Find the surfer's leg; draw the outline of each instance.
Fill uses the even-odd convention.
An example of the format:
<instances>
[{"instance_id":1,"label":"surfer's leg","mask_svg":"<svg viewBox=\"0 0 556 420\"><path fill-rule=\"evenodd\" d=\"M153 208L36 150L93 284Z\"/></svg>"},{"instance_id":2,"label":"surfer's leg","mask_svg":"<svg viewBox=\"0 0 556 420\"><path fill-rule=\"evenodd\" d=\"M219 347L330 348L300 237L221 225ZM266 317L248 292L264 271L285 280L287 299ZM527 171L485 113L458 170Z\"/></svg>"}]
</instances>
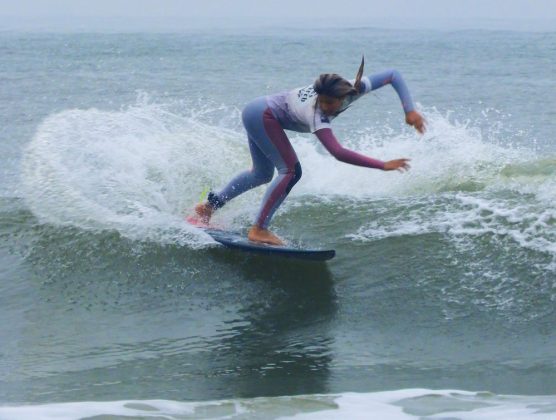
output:
<instances>
[{"instance_id":1,"label":"surfer's leg","mask_svg":"<svg viewBox=\"0 0 556 420\"><path fill-rule=\"evenodd\" d=\"M293 186L301 176L301 167L289 140L280 124L267 106L265 98L259 98L246 107L243 113L243 122L253 145L254 164L264 162L264 165L255 165L256 168L260 166L265 174L264 180L268 182L275 166L278 170L278 176L270 185L266 192L254 225L250 230L248 235L249 239L278 245L282 244L281 240L267 229L273 215ZM217 195L231 194L231 192L224 192ZM264 154L264 160L258 153Z\"/></svg>"},{"instance_id":2,"label":"surfer's leg","mask_svg":"<svg viewBox=\"0 0 556 420\"><path fill-rule=\"evenodd\" d=\"M274 173L274 165L260 150L250 137L249 146L253 163L252 169L239 174L230 181L219 193L209 192L207 201L199 204L195 207L195 211L204 223L208 223L214 211L224 206L227 202L241 194L251 189L271 181Z\"/></svg>"},{"instance_id":3,"label":"surfer's leg","mask_svg":"<svg viewBox=\"0 0 556 420\"><path fill-rule=\"evenodd\" d=\"M286 134L280 124L274 117L269 108L264 113L263 120L264 128L267 135L268 141L263 149L278 170L278 175L269 186L266 192L260 209L256 219L255 225L263 229L267 229L273 215L295 184L300 180L302 172L300 164L293 148Z\"/></svg>"},{"instance_id":4,"label":"surfer's leg","mask_svg":"<svg viewBox=\"0 0 556 420\"><path fill-rule=\"evenodd\" d=\"M209 200L212 198L214 208L220 208L227 202L241 194L251 189L271 181L274 173L274 165L264 154L253 140L249 134L249 147L252 159L252 169L242 172L235 177L217 194L213 193Z\"/></svg>"},{"instance_id":5,"label":"surfer's leg","mask_svg":"<svg viewBox=\"0 0 556 420\"><path fill-rule=\"evenodd\" d=\"M262 126L262 115L267 106L265 98L258 98L246 106L242 114L242 119L248 134L248 141L250 152L252 159L252 169L242 172L232 179L223 189L216 193L210 191L207 202L196 205L195 211L206 224L215 210L224 206L227 202L241 194L251 189L271 181L274 173L274 164L259 147L256 140L256 136L260 135L260 130L258 126ZM261 121L257 125L257 120Z\"/></svg>"}]
</instances>

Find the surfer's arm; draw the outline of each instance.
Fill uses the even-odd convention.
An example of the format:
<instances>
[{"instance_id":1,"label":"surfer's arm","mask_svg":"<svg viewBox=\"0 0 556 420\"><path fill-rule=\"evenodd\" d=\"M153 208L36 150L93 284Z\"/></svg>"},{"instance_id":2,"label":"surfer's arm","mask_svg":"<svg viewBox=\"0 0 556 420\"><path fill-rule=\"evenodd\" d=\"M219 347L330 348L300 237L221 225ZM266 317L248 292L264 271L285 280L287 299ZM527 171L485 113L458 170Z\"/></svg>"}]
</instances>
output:
<instances>
[{"instance_id":1,"label":"surfer's arm","mask_svg":"<svg viewBox=\"0 0 556 420\"><path fill-rule=\"evenodd\" d=\"M330 128L323 128L316 131L315 134L319 140L324 146L330 154L331 154L338 160L347 163L354 165L385 170L385 163L381 161L344 148L338 141Z\"/></svg>"},{"instance_id":2,"label":"surfer's arm","mask_svg":"<svg viewBox=\"0 0 556 420\"><path fill-rule=\"evenodd\" d=\"M406 116L406 123L414 127L421 134L425 132L424 118L415 110L415 106L408 88L400 72L394 69L390 69L379 73L374 74L368 77L371 84L369 92L380 88L390 83L397 93Z\"/></svg>"},{"instance_id":3,"label":"surfer's arm","mask_svg":"<svg viewBox=\"0 0 556 420\"><path fill-rule=\"evenodd\" d=\"M400 72L394 69L390 69L385 71L368 76L371 83L370 91L376 90L390 83L398 95L405 113L407 113L415 110L415 106L408 88Z\"/></svg>"}]
</instances>

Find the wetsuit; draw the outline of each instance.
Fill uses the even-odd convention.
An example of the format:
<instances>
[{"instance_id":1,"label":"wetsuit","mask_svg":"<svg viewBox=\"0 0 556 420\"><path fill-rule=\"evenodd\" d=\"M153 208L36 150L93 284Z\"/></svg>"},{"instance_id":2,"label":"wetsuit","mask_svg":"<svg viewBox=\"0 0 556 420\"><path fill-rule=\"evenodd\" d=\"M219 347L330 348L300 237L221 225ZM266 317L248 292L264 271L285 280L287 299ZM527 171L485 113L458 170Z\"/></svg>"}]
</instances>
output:
<instances>
[{"instance_id":1,"label":"wetsuit","mask_svg":"<svg viewBox=\"0 0 556 420\"><path fill-rule=\"evenodd\" d=\"M406 113L414 110L414 105L408 89L400 73L395 70L389 70L361 79L360 94L346 97L338 113L334 116L326 116L316 104L317 96L312 85L286 92L258 98L248 104L243 110L242 119L248 135L248 142L253 163L252 169L239 174L234 178L219 192L209 192L208 203L215 209L222 207L226 202L248 190L271 181L276 167L278 171L278 175L267 189L255 222L257 226L266 229L273 215L302 174L301 167L295 152L284 130L314 133L327 150L338 160L355 165L384 170L384 162L344 148L338 141L331 130L331 120L346 109L353 102L371 91L391 83L402 102L403 109Z\"/></svg>"}]
</instances>

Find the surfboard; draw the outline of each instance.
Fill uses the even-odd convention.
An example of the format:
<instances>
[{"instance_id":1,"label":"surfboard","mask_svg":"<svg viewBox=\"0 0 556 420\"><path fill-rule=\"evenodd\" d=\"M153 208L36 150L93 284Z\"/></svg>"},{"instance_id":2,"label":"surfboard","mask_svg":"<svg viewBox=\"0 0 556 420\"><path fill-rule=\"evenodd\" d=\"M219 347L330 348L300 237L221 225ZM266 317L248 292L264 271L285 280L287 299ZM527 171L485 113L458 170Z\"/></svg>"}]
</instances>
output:
<instances>
[{"instance_id":1,"label":"surfboard","mask_svg":"<svg viewBox=\"0 0 556 420\"><path fill-rule=\"evenodd\" d=\"M310 249L287 246L279 246L250 241L245 235L238 232L228 231L207 227L199 227L205 232L218 242L226 247L253 253L300 259L319 261L324 261L332 259L335 255L335 250L331 249Z\"/></svg>"},{"instance_id":2,"label":"surfboard","mask_svg":"<svg viewBox=\"0 0 556 420\"><path fill-rule=\"evenodd\" d=\"M239 250L253 253L300 259L319 261L325 261L331 259L335 256L335 250L331 249L311 249L289 246L278 246L251 241L247 237L246 235L239 232L231 231L205 224L194 217L189 216L185 218L186 222L202 230L212 237L217 242L226 247Z\"/></svg>"}]
</instances>

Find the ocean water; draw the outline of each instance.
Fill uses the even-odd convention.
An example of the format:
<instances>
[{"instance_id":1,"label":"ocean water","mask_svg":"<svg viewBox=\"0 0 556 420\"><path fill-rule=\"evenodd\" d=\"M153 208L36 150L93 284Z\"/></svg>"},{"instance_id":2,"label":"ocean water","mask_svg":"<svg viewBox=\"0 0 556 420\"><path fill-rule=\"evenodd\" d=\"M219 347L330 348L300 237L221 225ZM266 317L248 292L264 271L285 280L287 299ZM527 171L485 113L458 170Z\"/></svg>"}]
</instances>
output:
<instances>
[{"instance_id":1,"label":"ocean water","mask_svg":"<svg viewBox=\"0 0 556 420\"><path fill-rule=\"evenodd\" d=\"M208 31L198 29L179 33L40 33L3 31L0 40L0 419L156 418L556 418L556 31L466 30L402 30L355 27L326 29L297 28ZM255 97L309 84L323 71L354 77L362 54L366 54L366 75L389 67L400 70L429 126L423 137L404 125L400 103L390 86L369 94L334 121L336 134L346 146L381 159L411 158L412 170L403 174L357 168L333 160L311 135L289 133L305 173L273 220L274 231L293 242L337 249L337 257L326 264L259 257L223 249L182 220L206 187L218 188L251 163L240 119L241 107ZM238 197L215 216L216 223L245 231L259 207L264 187Z\"/></svg>"}]
</instances>

